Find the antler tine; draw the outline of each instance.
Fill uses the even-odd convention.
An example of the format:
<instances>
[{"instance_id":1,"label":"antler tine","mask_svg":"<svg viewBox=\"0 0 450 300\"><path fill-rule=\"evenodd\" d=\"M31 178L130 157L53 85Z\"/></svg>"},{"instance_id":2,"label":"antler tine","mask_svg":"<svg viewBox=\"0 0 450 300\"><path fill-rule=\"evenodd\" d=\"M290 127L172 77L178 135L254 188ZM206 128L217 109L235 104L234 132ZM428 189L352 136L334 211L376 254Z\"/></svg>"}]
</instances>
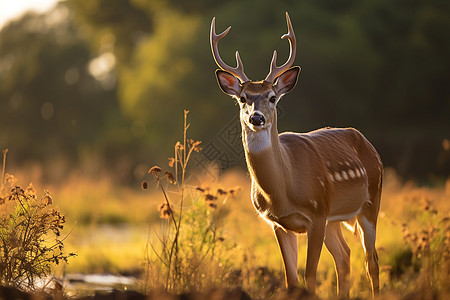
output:
<instances>
[{"instance_id":1,"label":"antler tine","mask_svg":"<svg viewBox=\"0 0 450 300\"><path fill-rule=\"evenodd\" d=\"M218 49L218 44L219 40L225 36L230 31L231 27L230 25L224 32L216 35L215 26L215 16L212 20L211 25L210 41L212 53L215 60L217 64L221 69L229 72L238 77L242 84L243 83L249 81L249 78L245 75L242 61L239 55L239 51L236 51L236 55L237 67L235 68L231 67L224 63L220 56Z\"/></svg>"},{"instance_id":2,"label":"antler tine","mask_svg":"<svg viewBox=\"0 0 450 300\"><path fill-rule=\"evenodd\" d=\"M296 41L295 34L288 14L286 11L286 16L288 31L288 33L283 35L281 39L287 38L289 40L290 48L290 54L288 59L285 64L277 68L276 62L277 58L277 54L276 50L274 51L270 67L270 71L265 80L265 81L273 83L276 77L288 69L293 65L295 59L296 51Z\"/></svg>"}]
</instances>

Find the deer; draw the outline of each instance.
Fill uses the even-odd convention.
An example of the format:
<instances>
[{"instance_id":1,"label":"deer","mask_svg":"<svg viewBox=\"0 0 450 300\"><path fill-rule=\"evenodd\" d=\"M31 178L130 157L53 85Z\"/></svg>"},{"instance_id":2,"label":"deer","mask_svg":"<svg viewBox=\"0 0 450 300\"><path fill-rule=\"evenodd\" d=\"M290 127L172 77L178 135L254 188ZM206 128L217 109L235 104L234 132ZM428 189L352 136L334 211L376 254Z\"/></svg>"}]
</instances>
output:
<instances>
[{"instance_id":1,"label":"deer","mask_svg":"<svg viewBox=\"0 0 450 300\"><path fill-rule=\"evenodd\" d=\"M271 225L279 246L284 266L286 288L297 287L299 283L297 271L298 251L298 235L307 234L307 253L305 273L305 282L307 291L315 295L317 266L324 243L334 260L338 283L337 291L339 296L349 297L350 249L345 240L342 231L341 223L359 237L363 247L367 274L371 283L373 297L379 293L379 273L378 256L375 246L377 221L380 205L383 171L383 165L379 155L373 145L355 128L332 128L328 127L305 133L286 132L279 134L277 127L277 105L281 98L296 86L300 70L300 66L293 66L296 54L296 39L289 15L286 11L286 20L289 32L280 38L289 40L290 52L287 60L281 67L277 66L277 50L273 52L269 73L263 81L252 81L245 75L243 64L238 51L236 51L236 67L229 66L221 59L218 49L218 42L230 31L231 26L221 33L216 35L215 16L211 21L210 41L213 57L219 68L215 71L216 79L221 90L236 100L240 109L239 117L242 130L242 140L246 162L251 181L251 201L258 214Z\"/></svg>"}]
</instances>

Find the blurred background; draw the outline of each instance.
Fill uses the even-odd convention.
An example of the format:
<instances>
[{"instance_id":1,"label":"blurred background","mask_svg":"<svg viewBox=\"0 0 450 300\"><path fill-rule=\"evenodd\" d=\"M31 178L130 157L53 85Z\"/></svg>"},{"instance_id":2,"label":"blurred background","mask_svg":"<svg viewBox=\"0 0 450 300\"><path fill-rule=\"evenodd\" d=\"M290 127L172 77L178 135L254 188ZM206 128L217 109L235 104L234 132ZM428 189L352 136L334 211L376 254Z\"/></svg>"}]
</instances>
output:
<instances>
[{"instance_id":1,"label":"blurred background","mask_svg":"<svg viewBox=\"0 0 450 300\"><path fill-rule=\"evenodd\" d=\"M165 164L175 142L182 139L183 109L190 110L190 136L203 141L206 160L225 159L222 169L245 165L236 133L238 107L218 89L214 74L216 67L210 51L209 34L211 18L215 16L218 33L232 24L232 30L219 46L223 60L234 66L234 51L239 50L248 76L255 81L266 77L273 50L277 48L279 64L287 60L289 45L279 37L287 31L284 12L289 11L298 42L296 64L302 67L298 85L280 104L279 130L304 132L326 126L352 126L363 132L379 151L385 165L394 168L401 177L419 182L444 181L450 173L450 2L419 0L335 1L274 1L148 0L55 0L38 2L39 12L30 12L2 22L0 29L0 149L9 148L8 161L10 168L39 169L44 181L61 181L74 171L89 176L109 175L115 182L127 185L140 181L148 166ZM14 1L0 0L0 11L3 18L10 7Z\"/></svg>"}]
</instances>

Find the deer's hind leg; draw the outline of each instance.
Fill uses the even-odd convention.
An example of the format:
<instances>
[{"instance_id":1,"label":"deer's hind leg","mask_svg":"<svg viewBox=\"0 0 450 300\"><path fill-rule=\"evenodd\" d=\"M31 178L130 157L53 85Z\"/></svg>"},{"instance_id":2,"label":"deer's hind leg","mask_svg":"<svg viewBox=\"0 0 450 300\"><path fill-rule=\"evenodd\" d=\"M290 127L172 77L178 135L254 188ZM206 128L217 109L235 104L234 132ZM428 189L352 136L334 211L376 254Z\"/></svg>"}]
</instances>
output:
<instances>
[{"instance_id":1,"label":"deer's hind leg","mask_svg":"<svg viewBox=\"0 0 450 300\"><path fill-rule=\"evenodd\" d=\"M378 257L377 252L375 247L376 231L376 219L374 221L369 218L365 215L363 210L357 217L358 222L356 226L357 232L362 244L365 253L366 261L366 267L367 273L372 285L372 291L373 297L379 293L379 270Z\"/></svg>"}]
</instances>

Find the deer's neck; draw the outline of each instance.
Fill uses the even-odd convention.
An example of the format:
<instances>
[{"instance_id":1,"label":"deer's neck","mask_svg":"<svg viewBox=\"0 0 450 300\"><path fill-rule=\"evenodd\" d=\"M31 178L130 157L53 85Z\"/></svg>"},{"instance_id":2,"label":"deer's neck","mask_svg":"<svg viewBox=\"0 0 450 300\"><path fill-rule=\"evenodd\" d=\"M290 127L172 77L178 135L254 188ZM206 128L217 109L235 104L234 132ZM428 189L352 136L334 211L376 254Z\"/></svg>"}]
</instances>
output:
<instances>
[{"instance_id":1,"label":"deer's neck","mask_svg":"<svg viewBox=\"0 0 450 300\"><path fill-rule=\"evenodd\" d=\"M287 167L288 167L286 154L280 142L275 117L275 119L271 126L263 130L256 132L251 130L243 124L242 125L243 134L242 134L247 166L252 179L257 185L261 192L272 198L281 192L284 185L282 179L286 177Z\"/></svg>"}]
</instances>

